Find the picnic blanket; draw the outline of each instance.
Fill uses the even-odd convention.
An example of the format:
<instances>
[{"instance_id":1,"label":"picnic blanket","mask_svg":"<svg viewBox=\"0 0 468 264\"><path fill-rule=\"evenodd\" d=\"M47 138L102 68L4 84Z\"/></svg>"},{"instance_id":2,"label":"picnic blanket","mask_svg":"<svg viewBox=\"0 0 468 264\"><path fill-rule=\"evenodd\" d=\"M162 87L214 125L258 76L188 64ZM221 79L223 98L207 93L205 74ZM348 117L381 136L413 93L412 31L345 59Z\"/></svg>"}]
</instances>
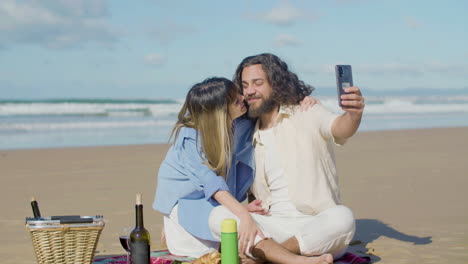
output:
<instances>
[{"instance_id":1,"label":"picnic blanket","mask_svg":"<svg viewBox=\"0 0 468 264\"><path fill-rule=\"evenodd\" d=\"M178 256L170 254L168 250L159 250L157 251L151 251L151 264L166 264L186 262L191 263L196 259L182 256ZM93 263L96 264L127 264L127 255L122 255L120 256L102 257L96 256Z\"/></svg>"},{"instance_id":2,"label":"picnic blanket","mask_svg":"<svg viewBox=\"0 0 468 264\"><path fill-rule=\"evenodd\" d=\"M366 264L370 263L370 258L368 257L361 257L349 252L348 252L342 257L334 261L334 264Z\"/></svg>"},{"instance_id":3,"label":"picnic blanket","mask_svg":"<svg viewBox=\"0 0 468 264\"><path fill-rule=\"evenodd\" d=\"M151 264L162 264L182 263L184 262L191 263L196 259L182 256L178 256L170 254L168 250L160 250L151 252ZM346 253L343 257L339 259L334 261L335 264L365 264L370 263L370 259L366 257L360 257L354 254L350 253ZM102 257L96 256L94 260L94 264L126 264L126 254L121 256Z\"/></svg>"}]
</instances>

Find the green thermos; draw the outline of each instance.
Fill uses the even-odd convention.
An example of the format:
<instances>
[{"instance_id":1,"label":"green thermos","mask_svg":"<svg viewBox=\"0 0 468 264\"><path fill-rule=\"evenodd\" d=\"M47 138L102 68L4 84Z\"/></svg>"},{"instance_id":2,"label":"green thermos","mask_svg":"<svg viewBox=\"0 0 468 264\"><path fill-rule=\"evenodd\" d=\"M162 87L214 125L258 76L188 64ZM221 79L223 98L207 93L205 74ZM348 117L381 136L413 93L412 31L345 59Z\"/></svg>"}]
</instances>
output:
<instances>
[{"instance_id":1,"label":"green thermos","mask_svg":"<svg viewBox=\"0 0 468 264\"><path fill-rule=\"evenodd\" d=\"M221 264L238 264L238 242L237 225L236 220L232 219L226 219L222 221L221 230Z\"/></svg>"}]
</instances>

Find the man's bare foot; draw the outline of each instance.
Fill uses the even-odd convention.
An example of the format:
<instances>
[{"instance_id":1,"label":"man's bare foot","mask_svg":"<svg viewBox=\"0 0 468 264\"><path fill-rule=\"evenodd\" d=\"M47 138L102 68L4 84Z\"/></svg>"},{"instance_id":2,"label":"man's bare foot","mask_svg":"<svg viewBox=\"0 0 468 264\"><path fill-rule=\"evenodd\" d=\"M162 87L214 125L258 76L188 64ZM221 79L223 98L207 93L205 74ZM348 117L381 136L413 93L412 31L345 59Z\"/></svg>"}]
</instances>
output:
<instances>
[{"instance_id":1,"label":"man's bare foot","mask_svg":"<svg viewBox=\"0 0 468 264\"><path fill-rule=\"evenodd\" d=\"M330 254L325 254L318 256L303 256L295 254L290 251L271 239L263 239L253 247L252 253L256 258L263 259L270 263L283 264L333 264L333 256Z\"/></svg>"},{"instance_id":2,"label":"man's bare foot","mask_svg":"<svg viewBox=\"0 0 468 264\"><path fill-rule=\"evenodd\" d=\"M294 263L313 264L332 264L333 262L333 256L330 254L324 254L320 256L309 257L301 256L297 256L299 257Z\"/></svg>"},{"instance_id":3,"label":"man's bare foot","mask_svg":"<svg viewBox=\"0 0 468 264\"><path fill-rule=\"evenodd\" d=\"M321 262L322 260L322 263L331 264L333 263L333 259L334 260L332 255L327 253L328 254L324 254L318 257Z\"/></svg>"}]
</instances>

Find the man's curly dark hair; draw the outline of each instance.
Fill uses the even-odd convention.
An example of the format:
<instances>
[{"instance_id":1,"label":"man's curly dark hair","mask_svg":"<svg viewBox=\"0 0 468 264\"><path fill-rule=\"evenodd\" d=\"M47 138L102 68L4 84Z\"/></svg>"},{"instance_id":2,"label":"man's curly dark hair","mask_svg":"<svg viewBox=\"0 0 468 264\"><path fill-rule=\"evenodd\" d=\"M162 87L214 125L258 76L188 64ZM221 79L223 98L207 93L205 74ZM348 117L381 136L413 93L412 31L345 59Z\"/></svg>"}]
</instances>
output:
<instances>
[{"instance_id":1,"label":"man's curly dark hair","mask_svg":"<svg viewBox=\"0 0 468 264\"><path fill-rule=\"evenodd\" d=\"M289 70L287 64L274 54L266 53L247 57L239 64L234 77L234 82L238 88L242 91L242 72L245 67L253 65L261 64L264 71L266 73L267 79L272 88L272 100L277 105L297 105L306 96L310 95L315 88L310 85L308 85L298 78L297 75Z\"/></svg>"}]
</instances>

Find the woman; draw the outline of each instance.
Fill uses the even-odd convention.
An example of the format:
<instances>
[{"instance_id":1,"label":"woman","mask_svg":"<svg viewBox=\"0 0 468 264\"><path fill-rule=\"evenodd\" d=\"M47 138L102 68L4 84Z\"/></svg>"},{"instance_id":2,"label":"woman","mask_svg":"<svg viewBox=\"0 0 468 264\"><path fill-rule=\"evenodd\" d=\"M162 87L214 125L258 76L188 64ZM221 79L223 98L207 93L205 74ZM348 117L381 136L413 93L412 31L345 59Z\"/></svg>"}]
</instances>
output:
<instances>
[{"instance_id":1,"label":"woman","mask_svg":"<svg viewBox=\"0 0 468 264\"><path fill-rule=\"evenodd\" d=\"M251 242L258 235L264 237L249 213L247 208L238 202L245 200L247 191L253 180L251 134L253 128L252 121L244 118L235 120L247 111L242 95L238 94L237 90L232 82L225 78L213 77L193 86L188 93L184 104L178 116L178 120L173 130L172 134L174 141L159 169L157 190L153 208L164 214L164 228L168 248L172 254L198 257L213 250L218 249L219 243L213 236L208 223L210 213L213 208L221 204L225 206L240 219L239 234L240 241L245 241L244 237L248 237ZM240 248L242 253L246 247L245 243L241 243ZM236 127L236 140L234 140L233 127ZM234 146L233 142L239 143Z\"/></svg>"}]
</instances>

